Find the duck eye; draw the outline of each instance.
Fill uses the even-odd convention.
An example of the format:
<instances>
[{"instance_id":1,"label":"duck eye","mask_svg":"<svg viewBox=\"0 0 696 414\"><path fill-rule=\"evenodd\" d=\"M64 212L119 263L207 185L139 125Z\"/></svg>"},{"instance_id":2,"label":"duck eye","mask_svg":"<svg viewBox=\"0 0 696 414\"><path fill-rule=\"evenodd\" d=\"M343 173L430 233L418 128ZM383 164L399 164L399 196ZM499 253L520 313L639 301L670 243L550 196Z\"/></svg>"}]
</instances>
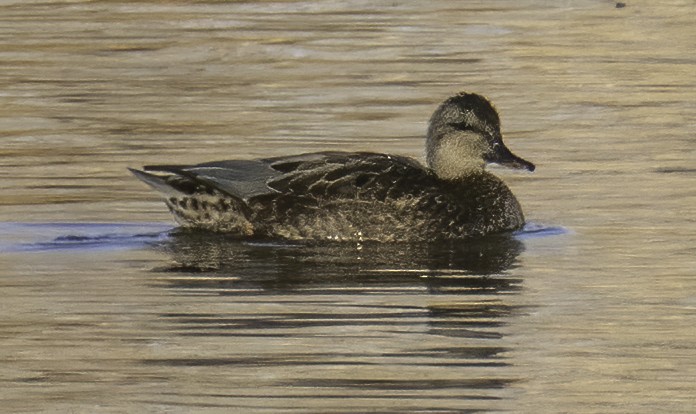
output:
<instances>
[{"instance_id":1,"label":"duck eye","mask_svg":"<svg viewBox=\"0 0 696 414\"><path fill-rule=\"evenodd\" d=\"M474 130L473 126L469 123L465 122L456 122L452 123L449 123L450 126L456 129L464 131L472 131Z\"/></svg>"}]
</instances>

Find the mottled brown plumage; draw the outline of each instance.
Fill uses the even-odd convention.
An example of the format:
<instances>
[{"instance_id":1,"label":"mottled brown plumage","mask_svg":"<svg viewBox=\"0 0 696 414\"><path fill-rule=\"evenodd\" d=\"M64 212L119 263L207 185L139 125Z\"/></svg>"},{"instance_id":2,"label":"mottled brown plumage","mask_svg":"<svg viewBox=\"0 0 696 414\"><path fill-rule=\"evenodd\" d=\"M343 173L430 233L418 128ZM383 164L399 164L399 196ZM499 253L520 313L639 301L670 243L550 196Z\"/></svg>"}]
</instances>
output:
<instances>
[{"instance_id":1,"label":"mottled brown plumage","mask_svg":"<svg viewBox=\"0 0 696 414\"><path fill-rule=\"evenodd\" d=\"M146 166L144 171L131 170L139 178L164 194L166 203L180 224L189 227L249 236L307 239L401 241L421 241L466 238L519 229L524 225L524 215L514 195L500 179L484 170L485 164L492 162L530 170L535 169L532 164L512 154L503 144L497 112L481 95L462 93L443 102L431 118L426 144L428 167L408 157L365 152L323 152L254 160L230 160L187 166Z\"/></svg>"}]
</instances>

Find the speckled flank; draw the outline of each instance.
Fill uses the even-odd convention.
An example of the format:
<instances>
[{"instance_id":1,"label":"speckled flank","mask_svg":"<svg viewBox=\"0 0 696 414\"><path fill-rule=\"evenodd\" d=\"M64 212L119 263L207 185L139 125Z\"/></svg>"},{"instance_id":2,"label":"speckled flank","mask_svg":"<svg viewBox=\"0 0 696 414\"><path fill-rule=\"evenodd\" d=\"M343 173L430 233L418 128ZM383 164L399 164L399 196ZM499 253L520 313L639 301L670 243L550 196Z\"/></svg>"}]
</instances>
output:
<instances>
[{"instance_id":1,"label":"speckled flank","mask_svg":"<svg viewBox=\"0 0 696 414\"><path fill-rule=\"evenodd\" d=\"M229 232L249 236L254 234L254 227L247 219L237 208L232 200L216 194L198 194L190 196L170 197L164 200L166 204L178 223L183 226L222 232Z\"/></svg>"},{"instance_id":2,"label":"speckled flank","mask_svg":"<svg viewBox=\"0 0 696 414\"><path fill-rule=\"evenodd\" d=\"M373 241L390 242L406 239L414 241L425 240L428 234L422 230L427 223L427 215L418 212L418 200L411 198L402 198L384 202L365 200L349 202L341 201L324 204L311 214L299 214L287 222L273 224L269 232L288 239L300 240L305 239L341 241Z\"/></svg>"}]
</instances>

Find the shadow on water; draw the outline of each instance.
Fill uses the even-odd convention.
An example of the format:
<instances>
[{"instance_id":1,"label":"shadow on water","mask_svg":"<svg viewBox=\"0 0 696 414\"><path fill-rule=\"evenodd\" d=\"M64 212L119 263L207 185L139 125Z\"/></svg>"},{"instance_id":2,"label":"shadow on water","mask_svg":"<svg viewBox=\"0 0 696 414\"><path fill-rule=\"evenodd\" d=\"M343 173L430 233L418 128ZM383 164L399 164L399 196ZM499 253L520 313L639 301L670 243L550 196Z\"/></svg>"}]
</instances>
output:
<instances>
[{"instance_id":1,"label":"shadow on water","mask_svg":"<svg viewBox=\"0 0 696 414\"><path fill-rule=\"evenodd\" d=\"M26 223L6 222L0 224L0 252L12 252L23 253L34 252L38 253L52 251L83 251L104 250L109 251L139 248L144 247L151 243L166 239L171 226L149 223Z\"/></svg>"}]
</instances>

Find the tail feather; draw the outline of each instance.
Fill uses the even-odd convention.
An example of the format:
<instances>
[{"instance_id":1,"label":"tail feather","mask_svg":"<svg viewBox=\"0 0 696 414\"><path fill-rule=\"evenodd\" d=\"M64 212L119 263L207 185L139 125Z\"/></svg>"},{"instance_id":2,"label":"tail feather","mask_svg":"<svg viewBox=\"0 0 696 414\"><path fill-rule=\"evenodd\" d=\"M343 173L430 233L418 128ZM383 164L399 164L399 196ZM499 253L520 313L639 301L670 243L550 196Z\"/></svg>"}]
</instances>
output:
<instances>
[{"instance_id":1,"label":"tail feather","mask_svg":"<svg viewBox=\"0 0 696 414\"><path fill-rule=\"evenodd\" d=\"M156 190L164 197L164 201L167 205L178 223L183 226L209 230L236 233L249 236L254 234L254 226L250 220L251 212L247 205L239 199L219 191L203 182L199 182L195 176L191 177L178 175L176 171L153 173L131 168L128 168L136 177Z\"/></svg>"},{"instance_id":2,"label":"tail feather","mask_svg":"<svg viewBox=\"0 0 696 414\"><path fill-rule=\"evenodd\" d=\"M197 185L195 182L188 178L169 174L167 175L159 175L132 168L128 168L136 177L156 190L167 196L190 195L195 193Z\"/></svg>"},{"instance_id":3,"label":"tail feather","mask_svg":"<svg viewBox=\"0 0 696 414\"><path fill-rule=\"evenodd\" d=\"M217 200L224 199L234 205L236 210L248 217L251 213L249 207L245 201L234 195L220 189L216 186L214 182L210 182L203 177L199 177L187 171L184 171L177 167L164 167L157 166L153 167L144 167L145 171L132 168L128 168L136 177L160 193L170 205L175 202L171 200L195 199L208 200L212 197ZM149 172L156 171L156 173Z\"/></svg>"}]
</instances>

